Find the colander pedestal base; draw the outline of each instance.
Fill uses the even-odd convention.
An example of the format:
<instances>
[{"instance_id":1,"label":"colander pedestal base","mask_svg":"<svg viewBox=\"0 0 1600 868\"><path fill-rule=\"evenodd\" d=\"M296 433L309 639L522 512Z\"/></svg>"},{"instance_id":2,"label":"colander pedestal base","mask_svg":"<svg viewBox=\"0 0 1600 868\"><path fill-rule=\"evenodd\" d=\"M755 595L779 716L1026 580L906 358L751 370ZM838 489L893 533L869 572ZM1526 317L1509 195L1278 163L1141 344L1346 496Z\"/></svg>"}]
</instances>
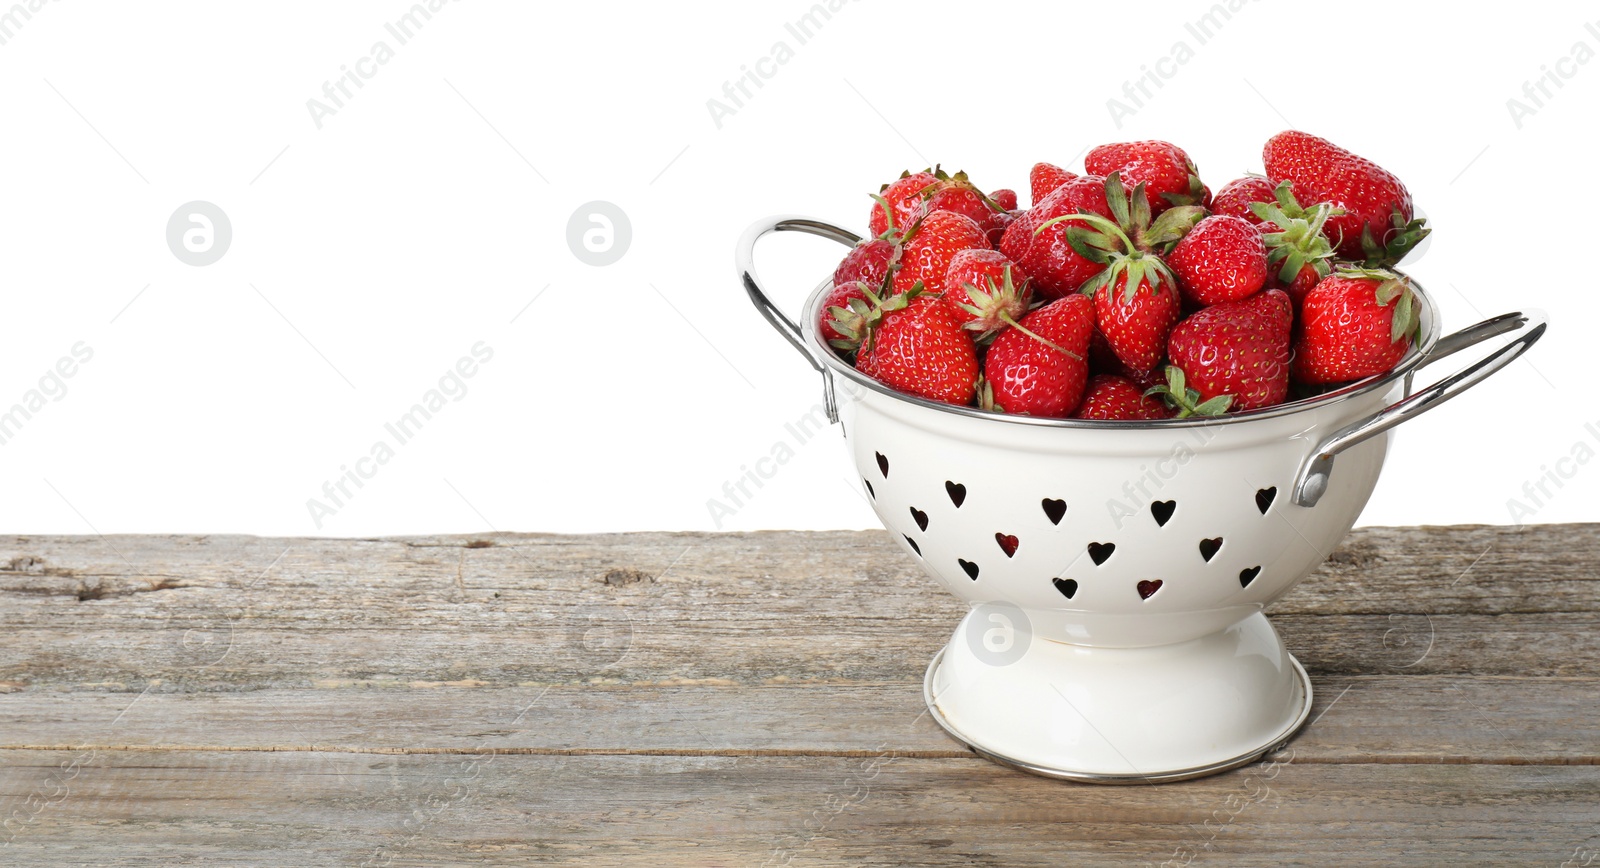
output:
<instances>
[{"instance_id":1,"label":"colander pedestal base","mask_svg":"<svg viewBox=\"0 0 1600 868\"><path fill-rule=\"evenodd\" d=\"M1172 645L1135 648L1087 647L1033 637L1020 657L986 654L983 626L971 622L975 609L931 664L924 681L925 699L934 719L955 738L993 761L1040 775L1094 783L1133 784L1181 780L1221 772L1253 762L1284 745L1306 721L1313 697L1309 679L1263 614L1256 613L1215 634Z\"/></svg>"}]
</instances>

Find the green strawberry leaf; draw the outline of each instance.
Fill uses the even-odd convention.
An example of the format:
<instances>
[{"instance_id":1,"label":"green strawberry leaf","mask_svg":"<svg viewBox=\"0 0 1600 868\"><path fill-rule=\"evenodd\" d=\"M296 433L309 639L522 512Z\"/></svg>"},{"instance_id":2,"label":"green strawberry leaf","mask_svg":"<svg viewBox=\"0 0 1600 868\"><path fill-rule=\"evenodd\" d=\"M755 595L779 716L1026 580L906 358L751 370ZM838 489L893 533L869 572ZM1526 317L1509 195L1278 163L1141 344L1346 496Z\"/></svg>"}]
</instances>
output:
<instances>
[{"instance_id":1,"label":"green strawberry leaf","mask_svg":"<svg viewBox=\"0 0 1600 868\"><path fill-rule=\"evenodd\" d=\"M1171 208L1158 217L1145 234L1145 243L1151 249L1166 252L1189 232L1206 214L1205 209L1197 205L1185 205Z\"/></svg>"},{"instance_id":2,"label":"green strawberry leaf","mask_svg":"<svg viewBox=\"0 0 1600 868\"><path fill-rule=\"evenodd\" d=\"M1105 190L1108 206L1116 223L1120 226L1130 226L1130 219L1128 197L1121 179L1119 172L1114 171L1107 176L1105 183Z\"/></svg>"},{"instance_id":3,"label":"green strawberry leaf","mask_svg":"<svg viewBox=\"0 0 1600 868\"><path fill-rule=\"evenodd\" d=\"M1404 338L1414 338L1415 334L1419 331L1420 323L1413 296L1408 287L1399 297L1396 303L1391 326L1391 343L1395 343Z\"/></svg>"}]
</instances>

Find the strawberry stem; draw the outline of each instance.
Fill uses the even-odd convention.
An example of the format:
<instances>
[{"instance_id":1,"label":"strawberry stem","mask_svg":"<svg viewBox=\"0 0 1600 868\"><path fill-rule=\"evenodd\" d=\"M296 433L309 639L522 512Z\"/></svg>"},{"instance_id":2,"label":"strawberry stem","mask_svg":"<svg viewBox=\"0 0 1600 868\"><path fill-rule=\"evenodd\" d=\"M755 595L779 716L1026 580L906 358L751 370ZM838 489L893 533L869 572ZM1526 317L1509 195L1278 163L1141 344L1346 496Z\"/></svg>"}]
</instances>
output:
<instances>
[{"instance_id":1,"label":"strawberry stem","mask_svg":"<svg viewBox=\"0 0 1600 868\"><path fill-rule=\"evenodd\" d=\"M1053 225L1069 222L1082 222L1109 233L1122 242L1129 251L1137 249L1132 241L1117 224L1099 215L1090 213L1080 213L1059 216L1046 221L1039 226L1035 231L1036 236Z\"/></svg>"},{"instance_id":2,"label":"strawberry stem","mask_svg":"<svg viewBox=\"0 0 1600 868\"><path fill-rule=\"evenodd\" d=\"M1007 324L1052 349L1078 361L1083 361L1082 357L1046 339L1022 325L1008 313L1002 312L1000 318Z\"/></svg>"}]
</instances>

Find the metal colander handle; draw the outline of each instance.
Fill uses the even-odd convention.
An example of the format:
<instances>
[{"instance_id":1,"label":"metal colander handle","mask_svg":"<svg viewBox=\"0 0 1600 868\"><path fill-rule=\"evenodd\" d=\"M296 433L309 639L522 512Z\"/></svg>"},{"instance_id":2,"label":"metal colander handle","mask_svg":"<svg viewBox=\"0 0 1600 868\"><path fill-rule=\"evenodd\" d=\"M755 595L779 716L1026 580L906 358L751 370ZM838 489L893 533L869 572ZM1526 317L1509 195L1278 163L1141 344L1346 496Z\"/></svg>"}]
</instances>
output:
<instances>
[{"instance_id":1,"label":"metal colander handle","mask_svg":"<svg viewBox=\"0 0 1600 868\"><path fill-rule=\"evenodd\" d=\"M1437 406L1482 381L1514 361L1542 337L1547 328L1547 316L1540 310L1504 313L1442 338L1417 370L1474 345L1505 334L1516 335L1492 353L1373 415L1344 427L1323 439L1301 468L1294 490L1294 503L1304 507L1313 507L1326 490L1335 457L1343 451Z\"/></svg>"},{"instance_id":2,"label":"metal colander handle","mask_svg":"<svg viewBox=\"0 0 1600 868\"><path fill-rule=\"evenodd\" d=\"M790 215L767 217L751 225L741 237L736 246L736 266L743 284L752 302L771 325L802 353L809 363L819 371L825 371L824 367L807 347L796 323L780 310L762 288L753 263L754 247L759 239L772 232L794 231L831 239L847 246L856 246L862 239L850 231L819 220Z\"/></svg>"},{"instance_id":3,"label":"metal colander handle","mask_svg":"<svg viewBox=\"0 0 1600 868\"><path fill-rule=\"evenodd\" d=\"M847 246L857 245L862 239L850 231L822 221L793 215L778 215L757 221L746 230L736 245L736 269L753 304L768 322L794 346L823 377L825 398L824 403L830 423L838 423L837 406L832 382L826 368L808 347L797 324L779 309L763 289L754 267L753 256L757 241L769 233L793 231L831 239Z\"/></svg>"}]
</instances>

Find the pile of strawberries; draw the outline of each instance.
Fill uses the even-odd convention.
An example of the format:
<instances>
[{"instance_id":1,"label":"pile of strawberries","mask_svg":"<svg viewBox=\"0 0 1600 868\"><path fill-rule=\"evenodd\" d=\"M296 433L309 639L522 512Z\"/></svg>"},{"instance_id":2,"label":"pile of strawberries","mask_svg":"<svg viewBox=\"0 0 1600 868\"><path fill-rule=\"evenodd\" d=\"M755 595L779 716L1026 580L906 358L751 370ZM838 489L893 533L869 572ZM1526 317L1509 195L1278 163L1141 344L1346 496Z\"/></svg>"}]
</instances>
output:
<instances>
[{"instance_id":1,"label":"pile of strawberries","mask_svg":"<svg viewBox=\"0 0 1600 868\"><path fill-rule=\"evenodd\" d=\"M1263 149L1264 174L1234 179L1213 195L1182 148L1159 140L1104 145L1087 152L1083 176L1043 162L1030 171L1032 207L1021 210L1013 190L980 191L963 173L907 172L874 196L869 238L848 253L838 268L819 323L822 336L860 371L902 392L929 399L1014 414L1089 419L1151 420L1256 410L1391 370L1410 348L1420 329L1413 292L1408 279L1390 270L1429 233L1399 178L1374 163L1313 135L1288 130L1271 138Z\"/></svg>"}]
</instances>

